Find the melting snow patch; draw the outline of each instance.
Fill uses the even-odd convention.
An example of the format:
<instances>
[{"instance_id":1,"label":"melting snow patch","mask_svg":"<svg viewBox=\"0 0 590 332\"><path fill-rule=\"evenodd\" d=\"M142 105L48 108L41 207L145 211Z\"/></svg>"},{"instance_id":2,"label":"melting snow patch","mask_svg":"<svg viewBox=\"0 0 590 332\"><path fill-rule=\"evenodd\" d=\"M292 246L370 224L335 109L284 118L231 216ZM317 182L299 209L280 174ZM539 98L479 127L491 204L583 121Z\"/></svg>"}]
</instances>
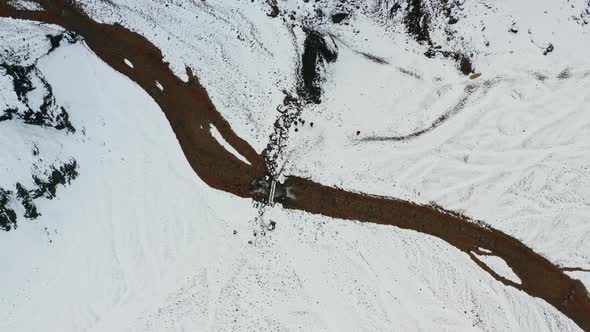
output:
<instances>
[{"instance_id":1,"label":"melting snow patch","mask_svg":"<svg viewBox=\"0 0 590 332\"><path fill-rule=\"evenodd\" d=\"M130 68L134 68L134 67L133 63L128 60L129 59L124 59L124 61Z\"/></svg>"},{"instance_id":2,"label":"melting snow patch","mask_svg":"<svg viewBox=\"0 0 590 332\"><path fill-rule=\"evenodd\" d=\"M211 125L211 126L210 130L213 136L227 151L231 153L239 159L249 165L251 165L251 163L243 156L228 143L219 132L215 126Z\"/></svg>"},{"instance_id":3,"label":"melting snow patch","mask_svg":"<svg viewBox=\"0 0 590 332\"><path fill-rule=\"evenodd\" d=\"M495 272L501 276L505 278L518 284L522 284L520 278L516 275L507 263L501 258L496 256L478 255L474 253L475 256Z\"/></svg>"},{"instance_id":4,"label":"melting snow patch","mask_svg":"<svg viewBox=\"0 0 590 332\"><path fill-rule=\"evenodd\" d=\"M156 85L159 90L162 91L164 90L164 88L160 83L159 81L156 81Z\"/></svg>"},{"instance_id":5,"label":"melting snow patch","mask_svg":"<svg viewBox=\"0 0 590 332\"><path fill-rule=\"evenodd\" d=\"M492 251L489 250L484 248L478 247L479 251L489 254L493 253L492 252Z\"/></svg>"}]
</instances>

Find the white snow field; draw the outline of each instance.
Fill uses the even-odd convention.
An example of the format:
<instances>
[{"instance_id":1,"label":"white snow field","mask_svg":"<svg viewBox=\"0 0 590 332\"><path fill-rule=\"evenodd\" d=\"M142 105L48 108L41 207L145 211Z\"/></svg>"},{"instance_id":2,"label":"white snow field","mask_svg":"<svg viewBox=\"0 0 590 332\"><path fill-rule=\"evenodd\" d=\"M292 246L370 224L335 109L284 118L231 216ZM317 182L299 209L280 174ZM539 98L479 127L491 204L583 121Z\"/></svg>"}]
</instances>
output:
<instances>
[{"instance_id":1,"label":"white snow field","mask_svg":"<svg viewBox=\"0 0 590 332\"><path fill-rule=\"evenodd\" d=\"M0 187L13 189L16 182L32 187L32 175L71 158L77 160L79 176L67 186L59 186L57 198L34 201L41 214L36 220L19 219L18 229L0 233L0 258L4 267L0 276L0 331L228 331L232 330L373 331L579 331L578 326L547 303L498 282L472 262L468 256L440 240L416 232L283 210L278 206L263 209L246 200L209 188L192 172L162 111L137 85L102 62L81 42L61 46L44 57L50 45L45 35L61 32L59 27L0 18L0 61L9 53L21 66L34 64L52 88L56 101L67 108L75 133L29 125L17 120L0 122ZM519 239L554 262L565 266L590 267L590 115L590 79L588 27L573 19L585 1L484 1L465 5L465 16L454 26L466 36L449 41L474 52L473 63L482 76L472 81L458 72L452 61L423 57L424 49L395 26L386 24L373 2L368 2L343 26L310 19L314 2L278 1L295 11L293 20L269 17L266 1L235 1L84 0L86 11L99 21L119 23L144 35L162 50L175 72L183 78L185 65L192 66L220 112L240 135L260 152L266 147L286 91L295 93L305 34L304 23L332 36L338 48L338 60L326 65L321 104L304 105L302 117L307 123L291 133L281 161L286 164L285 173L306 176L323 184L426 203L432 202L483 221ZM398 137L426 127L447 111L453 116L432 131L408 141L366 141L367 137ZM9 78L0 69L0 108L19 104ZM511 271L496 261L489 266L509 278ZM320 1L327 15L336 8L336 1ZM567 272L590 286L587 272ZM555 51L543 56L538 45L555 44ZM363 53L379 57L386 63L371 61ZM519 33L506 31L515 20ZM278 223L272 232L265 226L271 221Z\"/></svg>"}]
</instances>

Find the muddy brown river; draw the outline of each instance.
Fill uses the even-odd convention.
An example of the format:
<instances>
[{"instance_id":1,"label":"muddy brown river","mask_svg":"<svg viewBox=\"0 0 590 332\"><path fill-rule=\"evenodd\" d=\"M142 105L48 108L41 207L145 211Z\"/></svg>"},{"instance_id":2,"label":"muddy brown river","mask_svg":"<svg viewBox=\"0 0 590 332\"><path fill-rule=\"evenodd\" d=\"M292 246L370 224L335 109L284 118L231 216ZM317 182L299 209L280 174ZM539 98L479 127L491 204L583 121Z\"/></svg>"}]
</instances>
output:
<instances>
[{"instance_id":1,"label":"muddy brown river","mask_svg":"<svg viewBox=\"0 0 590 332\"><path fill-rule=\"evenodd\" d=\"M268 173L263 156L259 154L244 140L235 134L230 125L216 110L205 89L188 68L189 83L178 78L164 61L161 51L145 38L119 25L108 25L95 22L67 0L34 0L44 7L44 11L19 11L6 4L6 0L0 0L0 16L24 19L56 24L81 35L90 49L109 65L135 82L155 100L165 114L191 166L200 178L211 187L242 197L264 202L267 198L263 191L255 190L253 183L269 186L263 179ZM279 201L284 207L337 218L388 225L409 229L440 238L468 255L474 262L498 281L546 301L571 319L585 331L590 331L590 300L587 290L581 282L571 278L561 269L514 238L502 232L477 223L458 214L430 206L423 206L401 200L345 191L298 177L288 177L284 184L277 184L276 193L284 192L288 189L294 195L284 196ZM478 259L474 254L490 254L486 251L503 259L520 279L522 284L517 284L500 276ZM250 161L251 165L244 163L220 145L210 132L211 124L217 128L225 140ZM125 58L133 63L133 69L125 64ZM161 90L156 86L156 80L165 89Z\"/></svg>"}]
</instances>

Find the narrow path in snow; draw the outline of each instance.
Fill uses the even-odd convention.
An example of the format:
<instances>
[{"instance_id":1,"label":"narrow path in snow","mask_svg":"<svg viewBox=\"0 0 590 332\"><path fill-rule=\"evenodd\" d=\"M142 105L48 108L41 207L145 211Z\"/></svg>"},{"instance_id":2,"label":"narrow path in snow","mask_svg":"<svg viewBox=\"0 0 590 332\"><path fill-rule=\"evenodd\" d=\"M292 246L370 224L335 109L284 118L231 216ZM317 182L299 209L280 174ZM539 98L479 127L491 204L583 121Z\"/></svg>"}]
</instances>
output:
<instances>
[{"instance_id":1,"label":"narrow path in snow","mask_svg":"<svg viewBox=\"0 0 590 332\"><path fill-rule=\"evenodd\" d=\"M103 61L141 86L161 107L178 139L186 158L199 177L211 187L241 196L265 202L269 196L270 184L264 179L268 173L263 159L250 145L235 134L225 119L217 112L206 91L187 67L189 82L184 82L174 74L163 60L162 52L142 36L117 25L100 24L87 17L81 10L72 6L68 0L36 0L46 11L19 11L9 6L5 1L0 4L0 16L32 20L55 24L76 32L83 36L86 43ZM571 278L560 268L532 250L513 237L466 218L461 215L435 207L419 205L406 201L351 192L325 186L303 178L288 177L284 184L277 183L274 187L274 199L285 207L338 218L390 225L413 230L440 238L470 256L475 263L499 281L545 300L574 321L584 330L590 331L590 299L587 291L581 282ZM503 260L520 280L520 285L500 276L476 258L473 252L484 252L489 251ZM247 164L225 149L213 136L209 128L215 126L227 143L252 164ZM126 63L125 58L132 63L136 69L130 68ZM158 85L166 87L163 91Z\"/></svg>"},{"instance_id":2,"label":"narrow path in snow","mask_svg":"<svg viewBox=\"0 0 590 332\"><path fill-rule=\"evenodd\" d=\"M461 112L470 100L472 96L480 87L475 84L468 84L465 88L462 98L452 107L433 121L430 125L422 129L417 130L409 134L400 136L371 136L360 139L360 142L382 142L386 141L399 142L405 142L417 138L434 130L456 115Z\"/></svg>"}]
</instances>

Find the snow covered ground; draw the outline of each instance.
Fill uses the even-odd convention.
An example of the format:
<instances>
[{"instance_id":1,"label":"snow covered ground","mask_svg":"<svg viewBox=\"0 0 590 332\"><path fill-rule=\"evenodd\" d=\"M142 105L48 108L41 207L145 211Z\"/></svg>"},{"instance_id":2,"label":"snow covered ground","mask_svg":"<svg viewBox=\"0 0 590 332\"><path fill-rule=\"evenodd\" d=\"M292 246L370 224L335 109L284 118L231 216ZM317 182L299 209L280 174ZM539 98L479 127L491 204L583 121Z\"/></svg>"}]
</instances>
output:
<instances>
[{"instance_id":1,"label":"snow covered ground","mask_svg":"<svg viewBox=\"0 0 590 332\"><path fill-rule=\"evenodd\" d=\"M490 51L477 53L473 58L476 70L483 75L474 81L462 76L453 68L438 66L398 48L394 39L384 40L370 28L360 29L371 32L360 36L342 33L338 61L328 66L323 102L304 111L306 122L314 122L291 136L287 173L307 176L321 182L359 191L403 198L422 203L433 202L483 221L518 238L553 261L565 266L590 266L590 200L589 154L590 120L588 109L590 98L590 68L586 60L590 54L587 26L582 27L554 8L549 19L536 24L525 21L534 15L510 15L521 24L521 30L544 31L554 39L555 50L545 57L533 43L517 40L530 37L526 32L517 34L502 30L502 15L487 14L486 31L498 40L491 42ZM392 137L404 136L429 127L443 114L450 114L448 121L421 136L403 141L387 140ZM362 42L375 47L371 52L386 60L390 64L377 64L354 51ZM527 3L526 8L543 9L535 3ZM361 27L369 23L360 19ZM560 23L551 23L556 17Z\"/></svg>"},{"instance_id":2,"label":"snow covered ground","mask_svg":"<svg viewBox=\"0 0 590 332\"><path fill-rule=\"evenodd\" d=\"M309 177L321 183L424 203L434 202L447 208L460 211L516 237L560 265L590 267L589 156L590 118L586 109L589 101L590 67L585 60L590 56L588 14L590 6L586 1L471 2L453 7L457 23L449 26L435 13L431 14L431 39L436 44L471 55L475 71L483 75L472 81L456 70L453 60L424 57L427 45L417 43L405 31L398 15L391 18L383 13L401 1L348 2L343 5L333 1L309 2L292 0L278 2L280 10L288 14L271 18L265 1L221 1L196 3L144 1L140 7L128 1L101 2L84 0L88 12L101 21L121 23L140 32L160 47L181 77L186 64L193 66L219 110L233 125L237 133L260 151L265 148L284 95L283 91L295 94L305 35L303 30L311 28L331 36L338 47L338 60L326 65L321 104L306 104L301 115L306 125L291 128L288 146L283 155L284 173ZM445 113L451 118L426 134L408 141L364 141L368 139L402 136L427 128ZM330 14L353 11L344 24L332 24ZM553 45L552 51L544 54L549 44ZM437 1L425 1L432 7Z\"/></svg>"},{"instance_id":3,"label":"snow covered ground","mask_svg":"<svg viewBox=\"0 0 590 332\"><path fill-rule=\"evenodd\" d=\"M10 57L24 66L40 57L37 68L52 88L56 102L68 111L75 133L28 125L19 120L0 121L1 142L0 187L11 188L17 182L33 187L32 175L72 158L77 161L79 176L67 186L59 186L56 198L35 200L40 216L35 220L19 219L18 229L0 233L0 258L6 266L0 278L0 331L62 330L129 331L228 330L431 330L578 330L575 324L545 303L495 281L462 253L443 242L421 234L388 227L342 221L279 209L261 210L252 203L209 188L190 169L161 110L139 87L101 62L80 42L63 45L44 57L50 45L44 35L60 33L56 27L0 19L1 45L29 56ZM481 47L472 59L481 77L472 81L458 72L451 60L424 58L422 47L369 11L350 18L349 26L313 21L301 13L313 12L312 4L294 1L282 4L298 10L294 20L268 17L265 2L235 1L198 2L113 0L118 9L106 2L84 1L90 14L105 22L118 22L142 33L160 48L181 78L186 64L193 67L218 108L236 131L259 151L266 147L286 91L294 93L305 34L301 27L307 24L332 35L338 47L338 60L327 65L321 105L305 105L302 116L306 124L290 131L285 174L305 175L325 184L426 203L431 201L482 220L518 238L553 261L568 266L590 267L589 155L590 118L588 114L590 67L584 67L588 27L569 19L582 3L550 8L553 25L540 18L543 5L496 3L494 9L456 24L485 24L490 51L486 53L482 34L473 33L467 45ZM362 141L368 138L406 135L428 126L449 110L450 119L423 136L407 141ZM10 81L0 71L0 107L16 101ZM546 57L530 40L529 27L540 44L552 42L556 49ZM519 33L507 32L514 19L518 21ZM277 223L275 231L265 227L271 220ZM571 272L586 281L587 272ZM376 63L367 54L385 60ZM539 13L522 12L533 7Z\"/></svg>"}]
</instances>

